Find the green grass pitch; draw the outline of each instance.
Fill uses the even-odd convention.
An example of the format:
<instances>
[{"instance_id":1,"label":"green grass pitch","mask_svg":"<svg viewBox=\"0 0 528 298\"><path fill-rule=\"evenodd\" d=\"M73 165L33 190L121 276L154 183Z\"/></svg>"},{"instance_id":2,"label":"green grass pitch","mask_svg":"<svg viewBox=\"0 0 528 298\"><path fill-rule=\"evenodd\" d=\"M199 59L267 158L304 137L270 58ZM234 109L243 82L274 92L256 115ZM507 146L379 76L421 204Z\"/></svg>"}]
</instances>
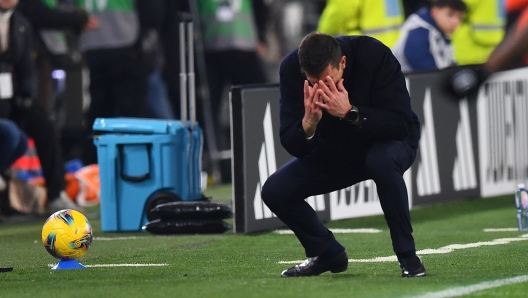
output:
<instances>
[{"instance_id":1,"label":"green grass pitch","mask_svg":"<svg viewBox=\"0 0 528 298\"><path fill-rule=\"evenodd\" d=\"M348 271L338 274L326 273L316 277L296 278L280 278L280 272L292 265L278 263L305 259L301 246L293 235L282 235L272 232L249 235L237 235L230 232L221 235L155 236L148 233L101 233L100 219L91 219L95 238L89 251L80 261L85 265L134 264L168 264L160 267L94 267L78 270L51 270L49 265L57 262L47 252L41 242L41 230L44 220L14 224L6 223L0 224L0 265L15 267L13 272L0 274L0 297L264 297L459 297L528 297L528 237L517 231L484 232L485 228L516 228L515 208L513 195L423 207L411 211L417 250L445 248L443 253L422 254L428 273L428 277L403 279L397 262L351 262ZM388 229L382 216L365 217L327 223L328 228L369 228L382 229L381 233L363 234L336 234L337 239L347 248L351 260L393 256ZM231 185L209 188L205 193L216 201L231 202ZM97 240L101 238L131 237L123 240Z\"/></svg>"}]
</instances>

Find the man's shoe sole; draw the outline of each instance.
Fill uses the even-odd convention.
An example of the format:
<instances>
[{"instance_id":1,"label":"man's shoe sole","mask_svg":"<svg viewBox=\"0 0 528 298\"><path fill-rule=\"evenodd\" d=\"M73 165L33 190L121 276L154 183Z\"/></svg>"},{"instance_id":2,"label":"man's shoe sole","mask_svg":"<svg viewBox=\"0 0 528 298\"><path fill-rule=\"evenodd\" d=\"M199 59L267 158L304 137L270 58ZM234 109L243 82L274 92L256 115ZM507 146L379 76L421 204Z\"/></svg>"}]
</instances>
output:
<instances>
[{"instance_id":1,"label":"man's shoe sole","mask_svg":"<svg viewBox=\"0 0 528 298\"><path fill-rule=\"evenodd\" d=\"M413 275L402 275L402 277L407 278L418 277L422 277L427 275L426 272L422 272L424 273L420 273Z\"/></svg>"}]
</instances>

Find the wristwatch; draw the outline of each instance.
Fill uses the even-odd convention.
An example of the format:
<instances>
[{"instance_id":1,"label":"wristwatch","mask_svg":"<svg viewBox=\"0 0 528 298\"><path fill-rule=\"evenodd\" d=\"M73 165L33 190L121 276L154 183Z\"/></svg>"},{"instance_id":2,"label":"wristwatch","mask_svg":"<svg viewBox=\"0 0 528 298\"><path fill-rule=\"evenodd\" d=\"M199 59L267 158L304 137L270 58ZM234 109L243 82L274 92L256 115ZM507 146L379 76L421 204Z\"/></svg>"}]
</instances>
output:
<instances>
[{"instance_id":1,"label":"wristwatch","mask_svg":"<svg viewBox=\"0 0 528 298\"><path fill-rule=\"evenodd\" d=\"M345 115L344 120L354 124L356 124L359 118L359 111L357 107L356 106L352 106L352 107Z\"/></svg>"}]
</instances>

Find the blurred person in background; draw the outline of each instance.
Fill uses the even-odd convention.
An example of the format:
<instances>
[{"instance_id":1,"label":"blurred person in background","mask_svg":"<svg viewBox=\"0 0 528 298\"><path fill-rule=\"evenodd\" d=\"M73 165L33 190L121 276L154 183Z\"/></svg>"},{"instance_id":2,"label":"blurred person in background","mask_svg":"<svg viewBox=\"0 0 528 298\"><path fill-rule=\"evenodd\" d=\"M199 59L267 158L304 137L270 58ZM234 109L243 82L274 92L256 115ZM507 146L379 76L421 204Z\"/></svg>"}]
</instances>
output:
<instances>
[{"instance_id":1,"label":"blurred person in background","mask_svg":"<svg viewBox=\"0 0 528 298\"><path fill-rule=\"evenodd\" d=\"M523 12L528 5L528 0L505 0L506 17L506 21L505 28L506 32L516 23L519 17Z\"/></svg>"},{"instance_id":2,"label":"blurred person in background","mask_svg":"<svg viewBox=\"0 0 528 298\"><path fill-rule=\"evenodd\" d=\"M400 0L328 0L320 18L316 31L336 36L345 35L365 35L373 37L379 40L390 48L394 45L399 35L401 26L404 21L404 11Z\"/></svg>"},{"instance_id":3,"label":"blurred person in background","mask_svg":"<svg viewBox=\"0 0 528 298\"><path fill-rule=\"evenodd\" d=\"M24 133L14 123L9 120L4 119L0 119L0 175L17 159L24 154L27 149L27 139ZM9 272L13 270L13 267L7 266L0 266L0 273L5 272ZM2 190L2 185L0 185L0 190ZM1 175L0 180L2 180Z\"/></svg>"},{"instance_id":4,"label":"blurred person in background","mask_svg":"<svg viewBox=\"0 0 528 298\"><path fill-rule=\"evenodd\" d=\"M176 53L169 52L169 55L165 55L162 47L161 38L161 33L163 25L167 16L167 1L161 0L148 1L136 1L136 8L138 13L141 30L141 47L144 58L143 58L147 73L146 112L144 116L148 118L167 119L174 119L175 117L169 97L168 93L168 89L165 78L163 76L163 70L165 62L167 56L175 55ZM172 39L179 37L173 35L169 37ZM181 1L171 1L174 2L183 2Z\"/></svg>"},{"instance_id":5,"label":"blurred person in background","mask_svg":"<svg viewBox=\"0 0 528 298\"><path fill-rule=\"evenodd\" d=\"M80 48L85 53L86 62L90 72L90 83L89 87L91 100L90 105L85 117L85 122L87 133L86 143L83 149L83 163L87 165L97 163L97 151L92 139L92 126L96 118L121 117L144 117L145 113L148 82L148 70L145 60L143 49L143 31L151 21L145 19L158 17L157 13L149 14L151 7L159 4L157 0L109 0L105 1L79 0L78 5L96 18L100 22L97 30L84 31L80 38ZM147 12L143 14L139 12L138 7ZM156 12L156 7L151 9Z\"/></svg>"},{"instance_id":6,"label":"blurred person in background","mask_svg":"<svg viewBox=\"0 0 528 298\"><path fill-rule=\"evenodd\" d=\"M62 209L78 209L77 205L69 198L64 190L65 186L65 169L55 127L44 108L36 101L35 72L34 66L32 41L33 37L30 23L15 9L19 0L0 0L0 114L0 118L13 120L30 137L34 139L35 144L45 180L48 200L47 209L49 213Z\"/></svg>"},{"instance_id":7,"label":"blurred person in background","mask_svg":"<svg viewBox=\"0 0 528 298\"><path fill-rule=\"evenodd\" d=\"M412 14L413 14L423 7L428 5L429 1L430 0L402 0L403 4L403 7L405 15L405 19L406 19Z\"/></svg>"},{"instance_id":8,"label":"blurred person in background","mask_svg":"<svg viewBox=\"0 0 528 298\"><path fill-rule=\"evenodd\" d=\"M504 4L504 0L463 0L469 9L463 22L451 37L454 50L455 59L459 65L478 64L484 63L492 52L502 40L504 36L505 11Z\"/></svg>"},{"instance_id":9,"label":"blurred person in background","mask_svg":"<svg viewBox=\"0 0 528 298\"><path fill-rule=\"evenodd\" d=\"M234 85L264 83L268 81L261 58L266 50L267 44L265 31L268 15L268 8L263 0L244 0L236 1L220 0L198 0L198 13L200 18L204 50L205 62L210 93L214 127L215 127L219 150L225 150L230 149L230 137L229 126L222 125L222 101L225 84ZM221 179L223 183L231 182L231 164L229 158L220 162Z\"/></svg>"},{"instance_id":10,"label":"blurred person in background","mask_svg":"<svg viewBox=\"0 0 528 298\"><path fill-rule=\"evenodd\" d=\"M456 64L451 43L450 36L461 23L468 8L462 0L432 0L430 6L420 9L417 13L413 14L407 19L402 27L401 34L396 44L392 50L395 56L399 61L403 72L441 69Z\"/></svg>"},{"instance_id":11,"label":"blurred person in background","mask_svg":"<svg viewBox=\"0 0 528 298\"><path fill-rule=\"evenodd\" d=\"M492 53L484 65L483 69L488 75L492 73L514 67L528 64L528 7L525 7L519 16L515 24L508 32L503 41Z\"/></svg>"},{"instance_id":12,"label":"blurred person in background","mask_svg":"<svg viewBox=\"0 0 528 298\"><path fill-rule=\"evenodd\" d=\"M10 120L0 118L0 174L4 173L9 167L13 163L26 152L27 148L27 138L23 132L15 123Z\"/></svg>"},{"instance_id":13,"label":"blurred person in background","mask_svg":"<svg viewBox=\"0 0 528 298\"><path fill-rule=\"evenodd\" d=\"M457 72L450 78L450 87L459 97L464 97L477 91L490 75L498 71L504 70L515 67L523 66L528 64L528 7L524 7L522 11L518 16L515 23L510 28L503 41L499 45L491 54L485 63L480 67L476 69L464 69Z\"/></svg>"},{"instance_id":14,"label":"blurred person in background","mask_svg":"<svg viewBox=\"0 0 528 298\"><path fill-rule=\"evenodd\" d=\"M30 22L35 35L35 39L36 64L38 80L38 90L37 101L47 110L49 114L54 116L56 111L54 109L56 105L55 90L52 74L53 70L59 69L67 72L72 69L82 67L82 56L78 47L78 37L83 30L92 30L98 28L98 21L95 17L91 16L84 10L75 7L74 0L21 0L17 8Z\"/></svg>"}]
</instances>

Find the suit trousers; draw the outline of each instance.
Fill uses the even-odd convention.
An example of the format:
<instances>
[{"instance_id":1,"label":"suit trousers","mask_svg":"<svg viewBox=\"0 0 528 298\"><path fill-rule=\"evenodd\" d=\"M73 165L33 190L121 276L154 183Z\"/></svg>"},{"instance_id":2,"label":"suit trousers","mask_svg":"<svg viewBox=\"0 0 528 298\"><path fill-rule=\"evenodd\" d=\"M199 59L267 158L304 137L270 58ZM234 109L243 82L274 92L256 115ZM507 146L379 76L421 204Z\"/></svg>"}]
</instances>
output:
<instances>
[{"instance_id":1,"label":"suit trousers","mask_svg":"<svg viewBox=\"0 0 528 298\"><path fill-rule=\"evenodd\" d=\"M295 234L304 248L307 257L315 257L329 249L336 241L332 233L323 224L315 212L305 200L311 196L328 193L350 186L362 181L370 179L374 180L386 221L390 230L393 248L398 258L408 258L415 254L415 244L412 231L409 209L407 188L403 179L403 174L412 164L416 156L416 148L412 148L406 141L389 141L381 143L377 143L368 148L363 156L352 154L345 156L327 151L320 152L309 157L295 158L284 165L268 178L262 189L261 195L264 202Z\"/></svg>"}]
</instances>

